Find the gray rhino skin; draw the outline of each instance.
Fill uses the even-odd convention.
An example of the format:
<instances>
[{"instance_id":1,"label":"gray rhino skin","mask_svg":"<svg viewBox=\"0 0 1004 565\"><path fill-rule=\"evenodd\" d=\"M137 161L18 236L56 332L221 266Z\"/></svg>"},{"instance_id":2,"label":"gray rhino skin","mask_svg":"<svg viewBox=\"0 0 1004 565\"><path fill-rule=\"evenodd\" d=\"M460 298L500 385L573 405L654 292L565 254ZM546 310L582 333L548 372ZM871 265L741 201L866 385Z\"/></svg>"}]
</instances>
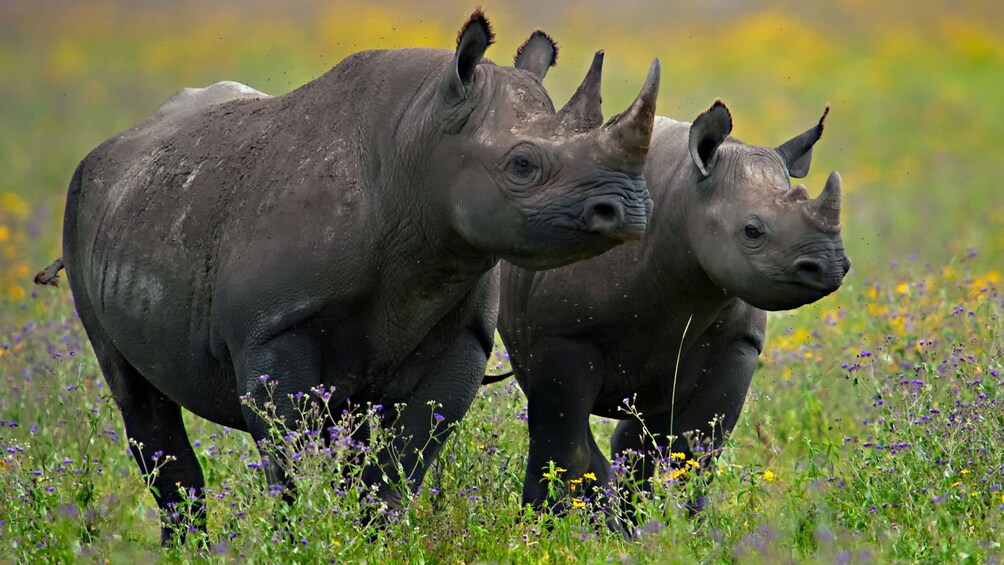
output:
<instances>
[{"instance_id":1,"label":"gray rhino skin","mask_svg":"<svg viewBox=\"0 0 1004 565\"><path fill-rule=\"evenodd\" d=\"M731 115L720 101L690 124L657 117L645 174L655 204L646 237L601 256L557 269L535 273L503 262L499 329L517 379L528 399L529 453L523 495L524 503L565 505L561 500L549 500L543 473L549 461L566 470L561 478L573 479L592 472L600 486L608 482L610 465L597 446L589 427L590 414L621 420L612 439L613 459L633 451L646 457L634 471L637 481L650 479L656 461L675 451L708 467L712 461L707 451L696 453L684 433L694 431L711 443L702 449L718 450L739 416L764 341L767 310L793 309L835 292L850 266L839 233L840 176L832 173L820 197L810 201L803 186L790 187L789 176L807 175L813 145L821 134L824 121L776 149L748 145L730 137ZM626 414L625 399L630 399L641 419ZM687 502L692 513L704 506L703 498ZM659 455L643 427L656 439Z\"/></svg>"},{"instance_id":2,"label":"gray rhino skin","mask_svg":"<svg viewBox=\"0 0 1004 565\"><path fill-rule=\"evenodd\" d=\"M550 268L600 253L643 234L652 205L641 174L653 123L659 74L656 60L640 95L627 111L604 126L597 122L600 55L577 93L558 114L539 80L558 52L544 33L533 34L510 69L481 59L493 37L488 22L478 10L460 32L456 52L418 48L362 52L349 57L321 77L284 96L269 97L233 82L183 91L144 122L106 141L80 162L69 187L64 223L64 258L76 307L122 416L141 470L156 452L175 457L153 478L153 493L164 514L162 537L168 541L173 526L168 509L182 500L179 488L196 491L195 523L204 529L203 476L183 426L181 407L214 422L251 433L256 442L269 437L269 424L240 402L243 394L261 406L271 398L287 426L296 426L298 416L289 395L322 386L332 393L330 413L341 414L342 408L381 404L396 439L362 477L392 505L399 504L401 478L417 488L454 424L466 413L478 388L493 341L498 304L498 258L533 268ZM280 453L269 453L269 483L291 486ZM53 284L59 261L38 276Z\"/></svg>"}]
</instances>

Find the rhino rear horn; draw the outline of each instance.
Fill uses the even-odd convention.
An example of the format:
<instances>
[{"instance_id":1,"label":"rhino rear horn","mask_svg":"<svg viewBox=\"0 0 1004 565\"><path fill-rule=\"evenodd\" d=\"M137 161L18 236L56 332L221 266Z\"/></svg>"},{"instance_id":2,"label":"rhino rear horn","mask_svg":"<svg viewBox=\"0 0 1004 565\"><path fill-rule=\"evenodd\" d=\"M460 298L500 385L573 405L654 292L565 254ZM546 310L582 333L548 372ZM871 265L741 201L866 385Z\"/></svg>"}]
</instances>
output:
<instances>
[{"instance_id":1,"label":"rhino rear horn","mask_svg":"<svg viewBox=\"0 0 1004 565\"><path fill-rule=\"evenodd\" d=\"M813 145L820 139L823 132L825 119L829 112L831 105L827 104L821 117L816 125L776 148L777 152L788 169L790 176L797 178L803 178L808 174L811 161Z\"/></svg>"},{"instance_id":2,"label":"rhino rear horn","mask_svg":"<svg viewBox=\"0 0 1004 565\"><path fill-rule=\"evenodd\" d=\"M708 176L713 164L717 149L725 141L732 129L732 120L730 112L725 104L719 99L706 111L701 114L696 118L691 126L689 136L689 149L692 159L702 176Z\"/></svg>"},{"instance_id":3,"label":"rhino rear horn","mask_svg":"<svg viewBox=\"0 0 1004 565\"><path fill-rule=\"evenodd\" d=\"M596 52L586 76L570 99L556 114L560 131L571 133L589 130L600 126L603 121L600 89L604 56L604 50Z\"/></svg>"},{"instance_id":4,"label":"rhino rear horn","mask_svg":"<svg viewBox=\"0 0 1004 565\"><path fill-rule=\"evenodd\" d=\"M490 24L482 11L478 9L470 17L458 34L456 53L451 66L443 82L443 90L445 95L450 103L457 104L466 100L468 91L474 80L476 68L488 47L494 42L494 34Z\"/></svg>"},{"instance_id":5,"label":"rhino rear horn","mask_svg":"<svg viewBox=\"0 0 1004 565\"><path fill-rule=\"evenodd\" d=\"M610 119L603 127L604 134L619 150L620 154L624 156L627 164L642 168L648 151L654 124L661 69L659 59L655 58L651 64L645 82L636 98L626 110Z\"/></svg>"},{"instance_id":6,"label":"rhino rear horn","mask_svg":"<svg viewBox=\"0 0 1004 565\"><path fill-rule=\"evenodd\" d=\"M558 57L558 47L555 41L543 31L538 29L534 31L524 43L518 48L514 58L514 67L531 73L543 80L549 68L555 65Z\"/></svg>"}]
</instances>

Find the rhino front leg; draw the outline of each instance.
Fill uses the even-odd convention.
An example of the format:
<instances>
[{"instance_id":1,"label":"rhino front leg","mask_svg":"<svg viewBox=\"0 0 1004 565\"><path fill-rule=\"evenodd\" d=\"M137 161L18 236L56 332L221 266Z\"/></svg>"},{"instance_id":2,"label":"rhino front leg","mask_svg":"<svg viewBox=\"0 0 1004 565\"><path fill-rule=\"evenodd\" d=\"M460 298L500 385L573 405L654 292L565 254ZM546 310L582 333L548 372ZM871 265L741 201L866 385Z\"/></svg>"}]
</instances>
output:
<instances>
[{"instance_id":1,"label":"rhino front leg","mask_svg":"<svg viewBox=\"0 0 1004 565\"><path fill-rule=\"evenodd\" d=\"M468 411L480 385L490 352L491 342L490 335L478 337L473 330L464 332L432 362L403 368L399 377L406 379L413 370L421 373L418 384L400 412L392 411L387 420L393 431L391 444L379 454L378 463L364 470L363 479L368 485L375 486L381 499L392 509L399 508L405 487L415 493L422 484L428 468L435 460L454 427ZM486 331L495 331L493 326Z\"/></svg>"},{"instance_id":2,"label":"rhino front leg","mask_svg":"<svg viewBox=\"0 0 1004 565\"><path fill-rule=\"evenodd\" d=\"M304 331L291 330L277 336L262 344L245 347L235 358L240 389L246 392L249 403L241 405L247 428L267 461L265 471L270 485L281 485L284 489L284 498L288 503L293 501L295 486L288 472L288 463L282 446L276 444L272 434L277 424L266 418L263 413L268 405L274 406L275 416L290 430L295 430L301 423L302 415L290 396L300 392L307 393L321 384L321 351L313 336Z\"/></svg>"},{"instance_id":3,"label":"rhino front leg","mask_svg":"<svg viewBox=\"0 0 1004 565\"><path fill-rule=\"evenodd\" d=\"M687 461L696 460L700 466L696 471L704 481L709 482L714 478L711 470L725 439L732 431L741 412L763 342L748 336L722 335L709 337L705 345L697 350L711 352L684 362L684 368L698 372L697 386L686 399L678 399L675 416L667 412L642 416L642 420L624 420L617 427L611 439L612 457L616 458L630 450L644 454L642 461L634 467L634 478L642 489L651 489L650 480L658 463L656 458L682 454L682 459L674 459L674 466L687 465ZM693 515L703 510L706 503L705 497L699 496L687 502L688 512ZM695 454L695 439L702 449ZM644 433L642 423L649 432Z\"/></svg>"},{"instance_id":4,"label":"rhino front leg","mask_svg":"<svg viewBox=\"0 0 1004 565\"><path fill-rule=\"evenodd\" d=\"M539 507L549 503L558 510L563 509L566 503L553 497L549 477L545 476L552 464L569 491L573 483L578 491L589 495L593 484L605 485L609 477L609 464L596 444L589 425L589 417L598 393L602 386L602 355L592 343L569 339L552 339L538 345L530 357L532 364L525 367L514 367L519 381L523 386L528 402L529 453L523 492L523 503ZM595 479L585 478L591 472Z\"/></svg>"}]
</instances>

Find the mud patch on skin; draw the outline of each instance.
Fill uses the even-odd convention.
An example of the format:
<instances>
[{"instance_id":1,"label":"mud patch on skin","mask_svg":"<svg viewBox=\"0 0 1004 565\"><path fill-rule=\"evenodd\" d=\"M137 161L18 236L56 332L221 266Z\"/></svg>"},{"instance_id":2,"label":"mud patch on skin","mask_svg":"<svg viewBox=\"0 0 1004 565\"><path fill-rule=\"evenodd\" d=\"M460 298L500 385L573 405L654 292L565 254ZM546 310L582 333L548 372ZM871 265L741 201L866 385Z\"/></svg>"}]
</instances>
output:
<instances>
[{"instance_id":1,"label":"mud patch on skin","mask_svg":"<svg viewBox=\"0 0 1004 565\"><path fill-rule=\"evenodd\" d=\"M195 167L189 174L186 178L182 185L182 191L187 190L198 174L204 163L198 163Z\"/></svg>"}]
</instances>

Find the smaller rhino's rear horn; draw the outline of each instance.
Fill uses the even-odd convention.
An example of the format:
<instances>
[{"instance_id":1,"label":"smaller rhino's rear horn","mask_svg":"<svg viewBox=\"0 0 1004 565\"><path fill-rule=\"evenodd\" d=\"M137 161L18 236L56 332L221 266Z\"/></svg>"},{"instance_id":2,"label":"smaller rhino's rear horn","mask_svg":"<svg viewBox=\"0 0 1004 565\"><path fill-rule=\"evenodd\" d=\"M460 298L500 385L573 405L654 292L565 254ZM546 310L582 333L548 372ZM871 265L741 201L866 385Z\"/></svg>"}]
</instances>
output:
<instances>
[{"instance_id":1,"label":"smaller rhino's rear horn","mask_svg":"<svg viewBox=\"0 0 1004 565\"><path fill-rule=\"evenodd\" d=\"M566 104L557 113L556 117L558 121L560 131L570 133L581 132L598 127L603 121L600 90L604 52L601 50L596 52L587 74L578 88Z\"/></svg>"},{"instance_id":2,"label":"smaller rhino's rear horn","mask_svg":"<svg viewBox=\"0 0 1004 565\"><path fill-rule=\"evenodd\" d=\"M620 151L629 162L633 162L640 167L644 165L654 125L655 112L660 80L660 63L658 57L652 61L645 83L636 98L628 109L610 119L603 127L604 133Z\"/></svg>"},{"instance_id":3,"label":"smaller rhino's rear horn","mask_svg":"<svg viewBox=\"0 0 1004 565\"><path fill-rule=\"evenodd\" d=\"M832 229L839 229L840 225L840 209L842 194L842 182L841 177L837 171L831 173L826 182L822 192L817 198L809 202L809 210L811 215L819 221L823 225Z\"/></svg>"}]
</instances>

